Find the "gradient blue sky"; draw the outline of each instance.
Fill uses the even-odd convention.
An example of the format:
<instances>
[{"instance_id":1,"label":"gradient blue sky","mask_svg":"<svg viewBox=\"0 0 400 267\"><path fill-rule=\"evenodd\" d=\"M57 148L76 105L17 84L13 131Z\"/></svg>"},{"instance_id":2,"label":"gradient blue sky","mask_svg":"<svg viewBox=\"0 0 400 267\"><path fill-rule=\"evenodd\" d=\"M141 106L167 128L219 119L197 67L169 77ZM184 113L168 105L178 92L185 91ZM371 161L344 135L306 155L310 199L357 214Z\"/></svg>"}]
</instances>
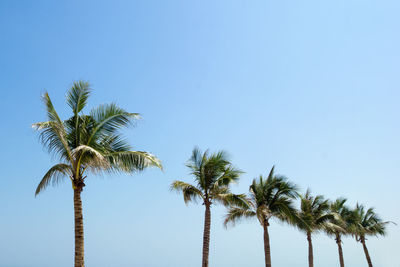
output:
<instances>
[{"instance_id":1,"label":"gradient blue sky","mask_svg":"<svg viewBox=\"0 0 400 267\"><path fill-rule=\"evenodd\" d=\"M135 176L89 177L83 196L84 205L86 265L100 267L200 267L203 220L203 205L185 206L180 195L169 192L169 184L175 179L191 180L184 165L195 145L213 150L227 149L235 165L246 171L234 192L246 192L253 178L268 171L275 163L277 172L287 176L304 190L309 187L315 192L331 198L346 196L352 206L358 201L375 208L383 218L400 222L399 196L400 178L399 70L400 66L400 2L396 0L275 1L263 0L229 0L61 1L18 1L4 0L0 2L1 72L2 153L0 242L0 267L65 267L73 264L73 210L71 184L65 183L34 198L34 191L43 174L55 161L42 148L29 125L46 118L40 95L47 89L60 114L66 119L69 115L64 96L74 80L88 80L94 89L88 108L113 101L130 111L142 113L144 119L126 133L135 148L153 152L162 159L166 171L150 170ZM223 207L213 207L210 266L263 266L262 230L256 221L247 221L225 231L222 225ZM273 223L271 227L272 259L275 266L307 266L307 244L305 235L285 225ZM390 226L388 237L367 240L375 266L398 267L399 227ZM319 234L314 241L316 266L338 266L337 247L332 239ZM344 239L344 252L347 265L353 267L367 266L361 245L350 239Z\"/></svg>"}]
</instances>

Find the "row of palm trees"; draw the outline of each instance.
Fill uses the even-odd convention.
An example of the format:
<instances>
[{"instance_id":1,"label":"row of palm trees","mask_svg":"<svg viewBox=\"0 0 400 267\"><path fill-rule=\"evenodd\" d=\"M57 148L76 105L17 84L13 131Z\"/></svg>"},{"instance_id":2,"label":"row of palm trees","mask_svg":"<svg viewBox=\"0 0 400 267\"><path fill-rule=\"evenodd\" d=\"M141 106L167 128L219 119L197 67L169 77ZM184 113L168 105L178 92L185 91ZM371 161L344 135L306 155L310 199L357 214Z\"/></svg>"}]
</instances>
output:
<instances>
[{"instance_id":1,"label":"row of palm trees","mask_svg":"<svg viewBox=\"0 0 400 267\"><path fill-rule=\"evenodd\" d=\"M363 244L369 265L372 266L365 243L365 236L384 234L386 222L382 222L372 209L365 210L363 206L359 204L353 212L345 206L345 199L340 199L331 204L321 196L312 197L309 191L301 198L301 208L298 212L294 207L294 199L299 196L297 187L282 176L275 175L273 167L267 179L262 178L255 179L250 187L250 194L233 194L228 187L234 182L237 182L242 172L231 164L226 153L222 151L210 155L208 151L201 153L196 147L187 165L196 180L196 186L180 181L173 182L171 188L182 192L185 202L200 200L205 206L202 267L208 267L211 218L211 205L218 203L228 206L225 225L232 224L243 218L257 217L264 230L265 258L266 266L271 266L271 261L268 228L271 219L275 218L296 226L307 234L310 249L309 258L310 266L313 266L312 244L311 237L315 232L322 230L335 237L339 248L341 266L344 266L340 236L350 234ZM51 167L42 178L36 189L35 196L51 185L56 185L65 180L70 180L73 190L75 237L75 248L74 267L84 267L84 239L83 216L81 194L84 188L88 173L134 173L150 167L162 168L161 162L156 156L144 151L134 151L120 131L131 125L141 116L137 113L130 113L114 104L104 104L92 109L88 114L82 113L92 92L89 84L83 80L73 83L66 96L66 101L72 112L72 116L64 121L60 118L48 94L44 94L42 98L47 112L47 121L32 124L33 128L40 132L39 138L46 149L59 159L59 163Z\"/></svg>"},{"instance_id":2,"label":"row of palm trees","mask_svg":"<svg viewBox=\"0 0 400 267\"><path fill-rule=\"evenodd\" d=\"M211 155L207 150L203 154L198 148L194 148L190 159L187 164L195 181L194 185L180 181L174 181L171 185L171 189L182 193L185 202L200 200L205 207L202 267L208 267L211 215L210 206L215 203L220 203L226 206L228 210L224 222L224 226L233 225L241 219L257 218L264 232L265 267L271 267L271 260L270 241L268 229L273 218L294 226L306 234L308 245L308 257L309 267L314 267L312 236L318 232L322 231L335 238L338 247L340 267L344 267L342 244L342 235L350 235L362 244L369 267L373 267L365 241L367 236L385 235L385 227L387 223L381 220L371 207L367 211L364 206L359 204L353 209L346 207L346 198L339 198L332 203L321 195L313 196L308 188L304 195L299 194L298 187L283 176L274 174L274 166L266 179L261 175L250 184L249 195L243 194L234 194L230 192L229 187L232 183L237 182L242 172L231 164L225 151L220 151ZM295 198L300 198L300 208L296 210L295 203Z\"/></svg>"}]
</instances>

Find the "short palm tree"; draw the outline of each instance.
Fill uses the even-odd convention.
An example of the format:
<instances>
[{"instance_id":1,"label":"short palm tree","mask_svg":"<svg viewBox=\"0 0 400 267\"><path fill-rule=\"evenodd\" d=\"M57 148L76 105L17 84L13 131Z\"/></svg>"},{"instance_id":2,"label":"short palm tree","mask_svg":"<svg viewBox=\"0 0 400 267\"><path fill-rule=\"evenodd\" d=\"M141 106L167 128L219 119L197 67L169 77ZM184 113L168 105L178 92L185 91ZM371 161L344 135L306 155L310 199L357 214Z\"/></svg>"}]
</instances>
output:
<instances>
[{"instance_id":1,"label":"short palm tree","mask_svg":"<svg viewBox=\"0 0 400 267\"><path fill-rule=\"evenodd\" d=\"M308 191L304 195L300 197L301 201L301 206L298 215L299 219L297 223L298 228L302 231L306 233L307 237L308 245L308 257L309 267L314 267L313 259L313 255L312 234L324 229L329 221L333 216L329 211L329 201L324 199L323 195L312 196L310 190L306 190Z\"/></svg>"},{"instance_id":2,"label":"short palm tree","mask_svg":"<svg viewBox=\"0 0 400 267\"><path fill-rule=\"evenodd\" d=\"M256 217L263 228L264 232L264 241L265 263L265 267L271 267L271 260L270 243L268 229L270 223L270 219L275 218L281 221L286 222L293 223L296 215L296 210L292 201L298 196L296 185L289 182L287 180L284 176L276 175L274 173L274 168L273 166L266 180L261 175L258 180L254 179L250 188L250 197L247 201L243 201L240 205L232 205L229 210L225 218L225 225L230 223L234 224L239 220L243 218L251 218Z\"/></svg>"},{"instance_id":3,"label":"short palm tree","mask_svg":"<svg viewBox=\"0 0 400 267\"><path fill-rule=\"evenodd\" d=\"M366 236L380 236L378 235L384 236L386 233L386 225L390 222L384 222L375 212L373 208L366 209L363 205L357 203L356 208L352 211L351 222L349 229L357 241L361 243L363 247L367 262L369 267L373 266L366 244Z\"/></svg>"},{"instance_id":4,"label":"short palm tree","mask_svg":"<svg viewBox=\"0 0 400 267\"><path fill-rule=\"evenodd\" d=\"M43 101L46 107L48 121L33 124L33 128L40 131L40 140L50 153L58 157L60 162L49 169L42 179L37 187L35 195L39 194L50 184L54 185L69 178L74 192L75 238L75 267L84 267L84 238L81 193L85 185L86 174L90 172L94 173L107 172L129 172L139 171L151 166L161 167L159 160L149 153L140 151L133 151L127 141L120 134L119 130L128 126L140 115L136 113L129 113L114 104L101 105L91 110L89 114L84 114L83 110L86 105L91 90L87 82L80 81L73 84L66 96L67 103L72 110L72 117L66 120L62 120L57 113L48 94L43 94Z\"/></svg>"},{"instance_id":5,"label":"short palm tree","mask_svg":"<svg viewBox=\"0 0 400 267\"><path fill-rule=\"evenodd\" d=\"M182 181L174 181L171 185L171 190L182 192L185 203L200 200L205 207L205 214L203 242L202 267L208 267L209 257L210 230L211 220L211 213L210 209L212 204L216 203L220 203L224 205L228 205L232 203L239 202L246 196L242 195L237 195L230 192L229 187L232 183L237 182L242 171L232 166L225 151L216 152L218 153L209 154L208 150L203 153L197 148L195 148L186 166L190 169L196 183L195 185L190 184Z\"/></svg>"},{"instance_id":6,"label":"short palm tree","mask_svg":"<svg viewBox=\"0 0 400 267\"><path fill-rule=\"evenodd\" d=\"M324 230L330 236L334 237L338 247L339 258L340 266L344 267L344 261L342 245L342 236L348 234L348 226L350 223L350 214L351 214L350 210L346 207L345 202L346 204L347 199L343 198L339 198L329 204L330 213L334 214L329 221Z\"/></svg>"}]
</instances>

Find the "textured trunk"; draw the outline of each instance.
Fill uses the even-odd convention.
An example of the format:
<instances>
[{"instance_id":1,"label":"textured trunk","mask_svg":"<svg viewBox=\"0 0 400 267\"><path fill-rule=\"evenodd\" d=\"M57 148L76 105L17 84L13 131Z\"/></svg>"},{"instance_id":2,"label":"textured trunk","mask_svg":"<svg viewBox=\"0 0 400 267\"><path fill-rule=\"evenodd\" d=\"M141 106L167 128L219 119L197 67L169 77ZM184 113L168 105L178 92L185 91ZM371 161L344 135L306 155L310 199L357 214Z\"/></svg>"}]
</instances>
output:
<instances>
[{"instance_id":1,"label":"textured trunk","mask_svg":"<svg viewBox=\"0 0 400 267\"><path fill-rule=\"evenodd\" d=\"M343 252L341 243L342 243L340 234L337 233L336 236L336 242L338 246L338 250L339 256L340 266L342 267L346 266L344 264Z\"/></svg>"},{"instance_id":2,"label":"textured trunk","mask_svg":"<svg viewBox=\"0 0 400 267\"><path fill-rule=\"evenodd\" d=\"M313 258L313 250L312 243L311 232L307 232L308 247L308 255L309 267L314 267Z\"/></svg>"},{"instance_id":3,"label":"textured trunk","mask_svg":"<svg viewBox=\"0 0 400 267\"><path fill-rule=\"evenodd\" d=\"M373 267L372 263L367 247L365 242L365 238L363 237L361 237L361 240L360 240L363 246L364 251L368 264L369 267Z\"/></svg>"},{"instance_id":4,"label":"textured trunk","mask_svg":"<svg viewBox=\"0 0 400 267\"><path fill-rule=\"evenodd\" d=\"M84 267L84 237L83 222L82 205L81 196L82 188L75 188L74 191L74 205L75 227L75 267Z\"/></svg>"},{"instance_id":5,"label":"textured trunk","mask_svg":"<svg viewBox=\"0 0 400 267\"><path fill-rule=\"evenodd\" d=\"M267 267L271 267L271 260L270 243L268 229L269 224L267 220L265 220L264 223L263 227L264 229L264 241L265 259L265 266Z\"/></svg>"},{"instance_id":6,"label":"textured trunk","mask_svg":"<svg viewBox=\"0 0 400 267\"><path fill-rule=\"evenodd\" d=\"M208 264L209 252L210 234L211 218L210 205L209 203L205 203L205 220L204 225L203 244L203 250L202 267L207 267L210 265Z\"/></svg>"}]
</instances>

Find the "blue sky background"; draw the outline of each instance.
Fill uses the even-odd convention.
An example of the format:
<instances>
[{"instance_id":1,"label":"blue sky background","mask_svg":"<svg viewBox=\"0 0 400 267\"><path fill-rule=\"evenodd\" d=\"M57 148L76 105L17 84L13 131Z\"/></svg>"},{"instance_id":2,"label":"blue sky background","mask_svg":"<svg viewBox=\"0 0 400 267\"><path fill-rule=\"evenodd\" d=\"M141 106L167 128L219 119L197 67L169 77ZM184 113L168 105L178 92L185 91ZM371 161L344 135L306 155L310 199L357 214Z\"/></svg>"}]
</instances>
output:
<instances>
[{"instance_id":1,"label":"blue sky background","mask_svg":"<svg viewBox=\"0 0 400 267\"><path fill-rule=\"evenodd\" d=\"M2 150L0 157L2 164L0 199L2 203L0 226L0 267L63 267L73 265L73 216L72 189L69 183L51 188L35 199L34 191L42 176L55 161L42 148L29 125L46 118L40 95L47 89L63 119L70 115L64 96L74 80L87 79L94 89L88 108L113 101L132 112L140 112L144 119L126 133L135 148L153 152L162 159L166 171L151 170L132 176L89 177L83 195L85 231L86 266L106 267L185 267L200 266L204 206L184 204L181 196L169 192L169 184L175 179L191 180L184 164L195 145L213 150L225 149L231 154L233 163L246 172L233 192L246 192L252 179L260 174L266 174L274 163L278 173L286 175L304 190L308 188L331 199L344 195L352 206L358 201L375 208L384 219L400 222L399 196L400 176L399 76L400 58L400 2L395 0L275 1L197 0L95 1L5 1L0 2L1 98L2 130L0 134ZM213 207L210 266L263 266L262 229L256 221L247 221L225 231L222 225L223 207ZM272 260L275 266L307 266L307 245L305 235L292 228L275 222L271 227ZM398 267L399 227L389 226L387 238L369 238L367 242L375 266ZM317 235L314 242L315 266L339 266L335 241L323 235ZM344 256L348 267L367 266L361 245L350 238L344 240Z\"/></svg>"}]
</instances>

